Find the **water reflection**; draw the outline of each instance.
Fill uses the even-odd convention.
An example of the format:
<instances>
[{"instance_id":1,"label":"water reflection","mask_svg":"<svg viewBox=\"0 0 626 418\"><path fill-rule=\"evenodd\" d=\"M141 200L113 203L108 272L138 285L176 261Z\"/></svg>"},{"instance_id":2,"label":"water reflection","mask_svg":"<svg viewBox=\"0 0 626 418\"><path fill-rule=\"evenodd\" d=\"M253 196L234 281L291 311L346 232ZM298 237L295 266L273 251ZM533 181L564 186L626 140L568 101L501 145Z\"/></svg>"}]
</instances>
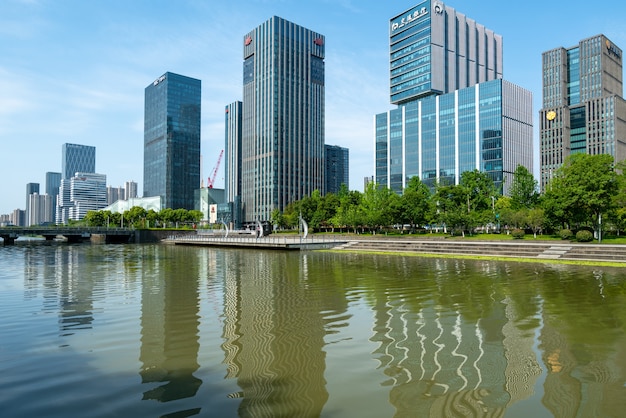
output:
<instances>
[{"instance_id":1,"label":"water reflection","mask_svg":"<svg viewBox=\"0 0 626 418\"><path fill-rule=\"evenodd\" d=\"M5 249L5 253L24 254L17 267L23 275L23 296L39 310L11 316L19 304L0 293L0 313L23 324L24 330L5 329L24 346L10 350L15 358L21 351L39 354L28 358L30 374L20 380L19 367L9 370L5 379L23 382L39 395L58 385L76 397L87 394L107 405L113 392L88 391L99 381L117 382L119 376L103 367L94 367L101 375L83 377L84 389L54 381L53 374L82 376L86 365L100 365L96 359L117 348L133 360L124 365L132 381L123 388L141 406L115 405L116 412L134 410L133 416L160 416L183 417L219 411L221 416L363 416L430 417L463 415L476 416L619 416L626 408L626 272L619 270L550 265L352 254L245 251L152 245L138 246L39 246ZM42 318L52 317L52 339L38 327ZM67 369L60 373L46 358L49 349ZM0 279L7 275L9 260L0 256Z\"/></svg>"},{"instance_id":2,"label":"water reflection","mask_svg":"<svg viewBox=\"0 0 626 418\"><path fill-rule=\"evenodd\" d=\"M194 261L196 257L187 249L167 247L164 253L157 253L157 247L143 247L141 259L147 261L143 263L141 302L141 345L139 358L142 364L141 373L142 383L163 383L145 391L142 399L167 402L179 399L194 397L203 382L193 374L200 368L197 360L200 347L198 332L200 318L199 313L199 290L198 263Z\"/></svg>"},{"instance_id":3,"label":"water reflection","mask_svg":"<svg viewBox=\"0 0 626 418\"><path fill-rule=\"evenodd\" d=\"M319 416L328 396L325 386L324 322L318 313L327 309L319 297L306 291L306 276L302 276L299 261L285 253L248 252L228 251L225 258L225 316L223 348L226 354L227 378L237 379L241 392L229 396L243 397L238 411L244 416Z\"/></svg>"}]
</instances>

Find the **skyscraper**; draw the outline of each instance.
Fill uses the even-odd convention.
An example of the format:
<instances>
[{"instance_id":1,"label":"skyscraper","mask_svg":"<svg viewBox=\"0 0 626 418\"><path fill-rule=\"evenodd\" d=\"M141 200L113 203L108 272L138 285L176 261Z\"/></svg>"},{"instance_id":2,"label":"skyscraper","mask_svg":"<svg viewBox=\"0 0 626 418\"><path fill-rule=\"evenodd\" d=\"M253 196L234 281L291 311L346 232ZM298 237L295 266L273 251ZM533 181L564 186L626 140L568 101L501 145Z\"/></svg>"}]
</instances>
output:
<instances>
[{"instance_id":1,"label":"skyscraper","mask_svg":"<svg viewBox=\"0 0 626 418\"><path fill-rule=\"evenodd\" d=\"M182 209L194 210L194 190L200 187L200 149L201 117L201 80L167 72L145 88L144 135L144 174L143 197L162 196L163 208Z\"/></svg>"},{"instance_id":2,"label":"skyscraper","mask_svg":"<svg viewBox=\"0 0 626 418\"><path fill-rule=\"evenodd\" d=\"M47 214L47 218L52 222L54 222L56 218L56 214L57 198L59 194L60 186L62 177L62 173L56 172L46 172L46 194L51 195L52 203L51 208L51 213Z\"/></svg>"},{"instance_id":3,"label":"skyscraper","mask_svg":"<svg viewBox=\"0 0 626 418\"><path fill-rule=\"evenodd\" d=\"M26 223L25 226L31 226L30 219L30 214L31 208L30 210L31 194L39 194L40 188L40 183L28 183L26 186L26 194L25 215L25 219Z\"/></svg>"},{"instance_id":4,"label":"skyscraper","mask_svg":"<svg viewBox=\"0 0 626 418\"><path fill-rule=\"evenodd\" d=\"M520 164L532 171L532 95L529 91L502 80L502 37L439 1L426 0L390 19L390 100L397 108L375 116L375 181L401 194L411 177L417 176L433 189L437 183L458 185L462 172L476 170L487 173L505 194L512 181L511 175Z\"/></svg>"},{"instance_id":5,"label":"skyscraper","mask_svg":"<svg viewBox=\"0 0 626 418\"><path fill-rule=\"evenodd\" d=\"M337 193L340 189L342 184L345 184L349 189L349 150L340 146L326 145L325 148L325 163L326 193Z\"/></svg>"},{"instance_id":6,"label":"skyscraper","mask_svg":"<svg viewBox=\"0 0 626 418\"><path fill-rule=\"evenodd\" d=\"M597 35L580 41L576 46L567 49L561 47L542 53L543 99L540 112L541 172L541 188L545 189L554 173L562 164L567 156L577 153L598 154L611 154L617 162L626 159L626 103L623 98L622 65L622 50L603 35Z\"/></svg>"},{"instance_id":7,"label":"skyscraper","mask_svg":"<svg viewBox=\"0 0 626 418\"><path fill-rule=\"evenodd\" d=\"M241 192L245 221L269 220L274 209L283 210L288 203L310 195L315 189L324 193L324 117L325 83L324 57L325 51L324 36L278 17L274 16L243 37L243 84L241 170Z\"/></svg>"},{"instance_id":8,"label":"skyscraper","mask_svg":"<svg viewBox=\"0 0 626 418\"><path fill-rule=\"evenodd\" d=\"M70 217L75 201L72 197L71 180L75 177L77 173L95 173L96 149L94 146L90 146L66 143L62 145L62 165L61 180L59 188L59 193L56 200L55 218L56 224L65 224L69 219L78 220L83 218L78 219ZM106 198L106 187L105 189L105 200Z\"/></svg>"},{"instance_id":9,"label":"skyscraper","mask_svg":"<svg viewBox=\"0 0 626 418\"><path fill-rule=\"evenodd\" d=\"M445 94L486 81L502 78L503 57L502 37L439 1L425 0L391 19L389 28L390 40L390 98L392 104L400 104L433 94Z\"/></svg>"},{"instance_id":10,"label":"skyscraper","mask_svg":"<svg viewBox=\"0 0 626 418\"><path fill-rule=\"evenodd\" d=\"M66 143L62 145L62 179L68 179L73 177L77 172L90 173L95 173L96 149L94 146L90 146Z\"/></svg>"},{"instance_id":11,"label":"skyscraper","mask_svg":"<svg viewBox=\"0 0 626 418\"><path fill-rule=\"evenodd\" d=\"M241 226L243 216L241 208L242 166L242 113L243 103L239 101L226 105L225 112L225 172L226 176L225 187L225 201L230 203L231 217L230 221L237 227Z\"/></svg>"}]
</instances>

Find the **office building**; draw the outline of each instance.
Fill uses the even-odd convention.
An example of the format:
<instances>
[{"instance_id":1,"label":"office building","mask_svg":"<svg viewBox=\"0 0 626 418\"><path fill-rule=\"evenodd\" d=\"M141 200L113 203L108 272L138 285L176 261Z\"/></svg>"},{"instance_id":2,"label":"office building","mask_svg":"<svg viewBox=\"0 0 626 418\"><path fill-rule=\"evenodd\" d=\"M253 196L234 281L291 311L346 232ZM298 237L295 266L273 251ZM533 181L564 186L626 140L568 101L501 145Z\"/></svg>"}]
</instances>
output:
<instances>
[{"instance_id":1,"label":"office building","mask_svg":"<svg viewBox=\"0 0 626 418\"><path fill-rule=\"evenodd\" d=\"M225 202L229 202L229 215L221 218L227 218L232 227L237 228L241 227L243 220L243 215L241 201L242 175L242 114L243 104L240 100L226 106L225 113Z\"/></svg>"},{"instance_id":2,"label":"office building","mask_svg":"<svg viewBox=\"0 0 626 418\"><path fill-rule=\"evenodd\" d=\"M59 194L59 190L62 177L62 173L58 172L46 172L46 192L52 199L53 204L52 205L51 213L47 214L46 217L50 219L51 222L54 222L56 218L56 212L57 198Z\"/></svg>"},{"instance_id":3,"label":"office building","mask_svg":"<svg viewBox=\"0 0 626 418\"><path fill-rule=\"evenodd\" d=\"M450 93L483 82L502 78L503 56L502 37L439 1L426 0L392 18L389 26L390 42L390 100L392 104L402 104L422 97Z\"/></svg>"},{"instance_id":4,"label":"office building","mask_svg":"<svg viewBox=\"0 0 626 418\"><path fill-rule=\"evenodd\" d=\"M56 224L64 224L71 220L77 221L83 219L87 212L91 210L100 210L107 206L107 198L106 175L94 173L84 173L78 172L75 176L69 179L62 179L58 200Z\"/></svg>"},{"instance_id":5,"label":"office building","mask_svg":"<svg viewBox=\"0 0 626 418\"><path fill-rule=\"evenodd\" d=\"M597 35L580 41L576 46L569 48L561 47L542 53L543 90L542 107L539 113L540 154L541 188L545 190L555 172L562 164L567 156L577 153L598 154L611 154L618 163L626 158L626 104L623 98L623 85L622 50L603 35Z\"/></svg>"},{"instance_id":6,"label":"office building","mask_svg":"<svg viewBox=\"0 0 626 418\"><path fill-rule=\"evenodd\" d=\"M503 80L502 37L439 1L422 1L412 8L390 19L390 102L399 106L395 109L376 115L374 119L375 133L375 181L401 194L412 177L416 176L433 189L438 184L459 184L462 172L476 170L487 173L494 181L497 187L505 194L512 181L511 175L520 164L532 171L532 95L529 91Z\"/></svg>"},{"instance_id":7,"label":"office building","mask_svg":"<svg viewBox=\"0 0 626 418\"><path fill-rule=\"evenodd\" d=\"M409 103L382 114L376 115L376 182L400 193L412 177L416 176L433 189L437 182L444 184L459 184L461 172L477 170L489 174L498 189L507 191L512 181L512 176L518 164L532 168L532 93L504 80L494 80L440 96L433 96Z\"/></svg>"},{"instance_id":8,"label":"office building","mask_svg":"<svg viewBox=\"0 0 626 418\"><path fill-rule=\"evenodd\" d=\"M145 88L144 133L144 172L143 197L162 196L164 208L181 209L194 210L194 191L200 187L200 149L201 117L201 80L167 72Z\"/></svg>"},{"instance_id":9,"label":"office building","mask_svg":"<svg viewBox=\"0 0 626 418\"><path fill-rule=\"evenodd\" d=\"M88 173L94 173L96 170L96 148L92 146L66 143L62 145L62 179L68 179L74 177L77 172Z\"/></svg>"},{"instance_id":10,"label":"office building","mask_svg":"<svg viewBox=\"0 0 626 418\"><path fill-rule=\"evenodd\" d=\"M246 221L269 220L274 209L283 210L289 203L310 195L316 189L324 194L324 110L325 76L324 64L325 44L323 35L275 16L243 36L243 82L241 172L241 201Z\"/></svg>"},{"instance_id":11,"label":"office building","mask_svg":"<svg viewBox=\"0 0 626 418\"><path fill-rule=\"evenodd\" d=\"M27 183L26 187L26 191L25 214L25 226L29 226L31 225L29 221L30 217L30 196L33 194L39 194L40 190L40 184L38 183Z\"/></svg>"},{"instance_id":12,"label":"office building","mask_svg":"<svg viewBox=\"0 0 626 418\"><path fill-rule=\"evenodd\" d=\"M343 147L330 145L325 145L325 167L326 193L338 193L343 183L344 185L349 188L349 150Z\"/></svg>"}]
</instances>

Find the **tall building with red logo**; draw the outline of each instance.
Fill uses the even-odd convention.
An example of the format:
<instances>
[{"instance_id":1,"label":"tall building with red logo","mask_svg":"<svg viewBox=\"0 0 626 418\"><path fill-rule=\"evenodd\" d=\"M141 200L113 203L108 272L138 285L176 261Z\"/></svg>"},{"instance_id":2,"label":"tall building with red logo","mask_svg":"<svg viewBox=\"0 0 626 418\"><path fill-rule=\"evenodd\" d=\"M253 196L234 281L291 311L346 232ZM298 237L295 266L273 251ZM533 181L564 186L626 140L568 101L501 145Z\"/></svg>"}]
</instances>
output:
<instances>
[{"instance_id":1,"label":"tall building with red logo","mask_svg":"<svg viewBox=\"0 0 626 418\"><path fill-rule=\"evenodd\" d=\"M325 182L324 162L325 142L324 134L325 74L325 37L320 34L279 17L274 16L251 31L243 37L243 99L242 103L240 192L244 220L249 222L270 220L272 212L277 209L281 211L291 202L299 200L317 190L324 194Z\"/></svg>"}]
</instances>

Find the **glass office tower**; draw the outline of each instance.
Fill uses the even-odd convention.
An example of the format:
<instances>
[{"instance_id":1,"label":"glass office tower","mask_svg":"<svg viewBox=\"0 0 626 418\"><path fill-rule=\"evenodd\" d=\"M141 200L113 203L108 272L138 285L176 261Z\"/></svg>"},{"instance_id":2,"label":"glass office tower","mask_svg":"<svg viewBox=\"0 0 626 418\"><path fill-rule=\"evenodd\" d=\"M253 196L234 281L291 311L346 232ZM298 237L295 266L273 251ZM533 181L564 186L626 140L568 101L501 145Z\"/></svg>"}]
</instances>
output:
<instances>
[{"instance_id":1,"label":"glass office tower","mask_svg":"<svg viewBox=\"0 0 626 418\"><path fill-rule=\"evenodd\" d=\"M437 184L458 184L462 173L476 169L489 175L504 194L512 182L511 176L518 164L532 170L532 93L502 79L502 37L439 1L426 0L390 19L390 100L398 108L374 116L375 165L374 170L376 183L401 193L412 177L416 176L432 188Z\"/></svg>"},{"instance_id":2,"label":"glass office tower","mask_svg":"<svg viewBox=\"0 0 626 418\"><path fill-rule=\"evenodd\" d=\"M274 209L282 210L291 202L310 195L316 189L324 194L324 108L325 80L324 59L325 49L323 36L315 32L275 16L244 36L242 132L242 149L241 194L245 221L269 220Z\"/></svg>"},{"instance_id":3,"label":"glass office tower","mask_svg":"<svg viewBox=\"0 0 626 418\"><path fill-rule=\"evenodd\" d=\"M399 104L430 95L448 93L486 81L502 78L502 37L439 1L426 0L390 19L389 33L390 39L390 98L392 104Z\"/></svg>"},{"instance_id":4,"label":"glass office tower","mask_svg":"<svg viewBox=\"0 0 626 418\"><path fill-rule=\"evenodd\" d=\"M229 220L235 228L240 228L243 221L241 202L242 174L242 116L243 102L237 101L226 106L225 111L225 190L226 202L229 202Z\"/></svg>"},{"instance_id":5,"label":"glass office tower","mask_svg":"<svg viewBox=\"0 0 626 418\"><path fill-rule=\"evenodd\" d=\"M561 47L542 53L543 92L542 107L540 111L541 173L541 186L544 191L555 172L562 164L567 156L577 153L598 154L611 154L617 162L626 159L626 103L623 98L622 65L622 50L603 35L597 35L580 41L577 46L566 49Z\"/></svg>"},{"instance_id":6,"label":"glass office tower","mask_svg":"<svg viewBox=\"0 0 626 418\"><path fill-rule=\"evenodd\" d=\"M376 116L376 181L400 193L412 177L416 176L432 188L437 182L444 184L459 184L461 172L477 170L488 173L498 188L506 192L512 183L512 176L518 164L532 169L532 93L505 80L494 80L441 96L432 96L418 101L414 101L398 108Z\"/></svg>"},{"instance_id":7,"label":"glass office tower","mask_svg":"<svg viewBox=\"0 0 626 418\"><path fill-rule=\"evenodd\" d=\"M144 174L143 197L162 196L163 208L194 210L194 191L200 187L201 80L167 72L145 88L144 135Z\"/></svg>"},{"instance_id":8,"label":"glass office tower","mask_svg":"<svg viewBox=\"0 0 626 418\"><path fill-rule=\"evenodd\" d=\"M342 184L345 184L349 189L349 149L344 147L329 145L325 145L326 189L326 193L337 193L340 189Z\"/></svg>"},{"instance_id":9,"label":"glass office tower","mask_svg":"<svg viewBox=\"0 0 626 418\"><path fill-rule=\"evenodd\" d=\"M73 177L77 172L94 173L96 165L96 148L92 146L81 145L77 144L66 143L62 145L62 179L68 179Z\"/></svg>"}]
</instances>

